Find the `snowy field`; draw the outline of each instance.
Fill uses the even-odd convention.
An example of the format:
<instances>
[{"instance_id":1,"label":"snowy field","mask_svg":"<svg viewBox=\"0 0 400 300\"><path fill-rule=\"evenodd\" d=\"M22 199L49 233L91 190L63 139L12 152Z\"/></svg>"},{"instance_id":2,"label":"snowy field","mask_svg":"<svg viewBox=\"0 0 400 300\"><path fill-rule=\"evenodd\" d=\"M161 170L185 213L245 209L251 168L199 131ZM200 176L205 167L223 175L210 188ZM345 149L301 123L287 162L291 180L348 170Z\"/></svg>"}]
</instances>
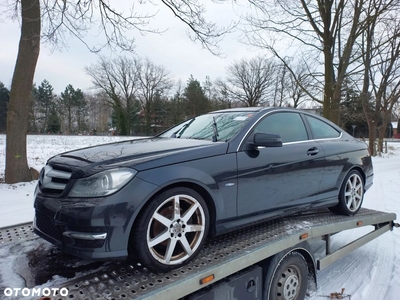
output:
<instances>
[{"instance_id":1,"label":"snowy field","mask_svg":"<svg viewBox=\"0 0 400 300\"><path fill-rule=\"evenodd\" d=\"M395 300L400 299L400 229L396 229L392 232L387 233L348 255L324 270L318 273L318 289L307 298L311 300L324 299L329 299L328 295L333 292L339 292L344 288L344 294L351 296L343 299L362 300ZM373 187L366 193L363 207L395 213L400 216L400 143L389 143L389 151L381 157L373 158L375 176ZM83 147L127 139L127 137L95 136L39 136L28 136L28 164L39 171L50 157L61 152ZM33 194L36 182L19 183L11 185L0 183L0 227L31 221L33 217ZM17 275L22 255L0 248L0 285L13 287L36 286L35 282L31 283ZM332 247L337 248L354 239L361 234L366 233L368 229L361 229L343 232L332 237ZM0 135L0 179L4 178L5 158L5 135ZM41 281L42 286L50 286L66 280L58 275ZM324 252L324 243L315 243L313 247L317 256ZM40 252L55 251L49 243L43 241ZM34 247L32 242L25 242L25 253ZM80 276L85 273L84 269L73 276ZM0 293L0 299L5 296ZM97 264L91 267L96 268Z\"/></svg>"},{"instance_id":2,"label":"snowy field","mask_svg":"<svg viewBox=\"0 0 400 300\"><path fill-rule=\"evenodd\" d=\"M51 157L62 152L85 147L125 140L133 138L131 137L101 136L69 136L47 135L28 135L27 140L28 166L34 168L40 172L41 168L45 165L47 160ZM0 212L0 227L26 222L33 219L33 199L32 197L36 183L36 181L14 184L10 185L4 184L0 184L0 207L2 208ZM6 137L3 133L0 137L0 182L4 182ZM13 206L8 204L13 202Z\"/></svg>"}]
</instances>

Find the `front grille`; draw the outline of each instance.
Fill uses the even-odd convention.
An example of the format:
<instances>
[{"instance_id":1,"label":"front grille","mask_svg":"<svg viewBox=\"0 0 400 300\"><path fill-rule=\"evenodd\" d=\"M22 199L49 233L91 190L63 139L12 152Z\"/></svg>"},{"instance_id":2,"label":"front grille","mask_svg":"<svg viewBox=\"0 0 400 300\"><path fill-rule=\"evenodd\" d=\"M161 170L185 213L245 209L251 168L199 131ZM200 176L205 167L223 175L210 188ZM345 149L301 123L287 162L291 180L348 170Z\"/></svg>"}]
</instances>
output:
<instances>
[{"instance_id":1,"label":"front grille","mask_svg":"<svg viewBox=\"0 0 400 300\"><path fill-rule=\"evenodd\" d=\"M67 185L72 174L73 173L64 170L58 169L50 165L46 165L41 171L39 178L39 187L42 193L49 194L58 195L62 193Z\"/></svg>"},{"instance_id":2,"label":"front grille","mask_svg":"<svg viewBox=\"0 0 400 300\"><path fill-rule=\"evenodd\" d=\"M49 217L43 213L39 211L36 211L36 226L40 231L54 239L60 241L60 234L58 228L53 219Z\"/></svg>"}]
</instances>

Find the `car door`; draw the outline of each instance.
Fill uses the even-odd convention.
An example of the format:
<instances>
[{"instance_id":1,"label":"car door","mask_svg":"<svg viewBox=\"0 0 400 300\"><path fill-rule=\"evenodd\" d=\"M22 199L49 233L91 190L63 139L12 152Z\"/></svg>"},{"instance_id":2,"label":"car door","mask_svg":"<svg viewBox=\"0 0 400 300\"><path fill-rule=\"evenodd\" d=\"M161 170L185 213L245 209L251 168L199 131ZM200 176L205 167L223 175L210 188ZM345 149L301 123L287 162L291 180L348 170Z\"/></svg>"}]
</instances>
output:
<instances>
[{"instance_id":1,"label":"car door","mask_svg":"<svg viewBox=\"0 0 400 300\"><path fill-rule=\"evenodd\" d=\"M308 139L307 131L300 113L286 111L267 114L257 123L249 134L247 140L255 133L260 132L277 133L282 137L283 147L260 148L249 150L245 147L237 153L238 171L238 216L242 216L274 211L278 212L306 206L315 201L324 170L324 153L318 143Z\"/></svg>"},{"instance_id":2,"label":"car door","mask_svg":"<svg viewBox=\"0 0 400 300\"><path fill-rule=\"evenodd\" d=\"M313 116L305 115L305 119L309 125L312 132L313 138L320 146L324 150L326 157L325 169L323 178L321 182L320 189L317 201L323 203L327 201L334 200L336 203L341 184L340 178L346 174L346 170L345 166L348 162L349 150L349 141L341 139L341 133L331 125Z\"/></svg>"}]
</instances>

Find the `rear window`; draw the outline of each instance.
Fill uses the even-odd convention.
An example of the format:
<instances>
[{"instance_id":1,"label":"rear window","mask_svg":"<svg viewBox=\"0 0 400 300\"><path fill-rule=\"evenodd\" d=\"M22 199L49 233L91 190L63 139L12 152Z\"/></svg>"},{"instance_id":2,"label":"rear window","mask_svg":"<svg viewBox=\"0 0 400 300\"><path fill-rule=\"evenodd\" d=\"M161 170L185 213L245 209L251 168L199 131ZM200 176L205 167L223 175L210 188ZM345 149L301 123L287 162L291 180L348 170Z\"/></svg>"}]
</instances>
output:
<instances>
[{"instance_id":1,"label":"rear window","mask_svg":"<svg viewBox=\"0 0 400 300\"><path fill-rule=\"evenodd\" d=\"M311 128L313 135L314 139L321 139L336 138L340 136L340 132L330 125L319 119L307 115L305 116Z\"/></svg>"}]
</instances>

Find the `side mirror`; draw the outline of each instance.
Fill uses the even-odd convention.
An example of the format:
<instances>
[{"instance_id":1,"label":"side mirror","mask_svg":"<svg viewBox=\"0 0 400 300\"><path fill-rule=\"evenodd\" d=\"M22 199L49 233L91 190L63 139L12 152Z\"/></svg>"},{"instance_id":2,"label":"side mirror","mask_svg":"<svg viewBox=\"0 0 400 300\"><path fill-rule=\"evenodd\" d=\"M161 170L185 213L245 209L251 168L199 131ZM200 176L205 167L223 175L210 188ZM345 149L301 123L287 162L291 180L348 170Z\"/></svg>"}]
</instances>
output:
<instances>
[{"instance_id":1,"label":"side mirror","mask_svg":"<svg viewBox=\"0 0 400 300\"><path fill-rule=\"evenodd\" d=\"M282 140L280 135L279 134L269 133L255 133L253 137L253 141L250 141L250 145L254 147L260 147L258 146L267 147L282 147Z\"/></svg>"}]
</instances>

